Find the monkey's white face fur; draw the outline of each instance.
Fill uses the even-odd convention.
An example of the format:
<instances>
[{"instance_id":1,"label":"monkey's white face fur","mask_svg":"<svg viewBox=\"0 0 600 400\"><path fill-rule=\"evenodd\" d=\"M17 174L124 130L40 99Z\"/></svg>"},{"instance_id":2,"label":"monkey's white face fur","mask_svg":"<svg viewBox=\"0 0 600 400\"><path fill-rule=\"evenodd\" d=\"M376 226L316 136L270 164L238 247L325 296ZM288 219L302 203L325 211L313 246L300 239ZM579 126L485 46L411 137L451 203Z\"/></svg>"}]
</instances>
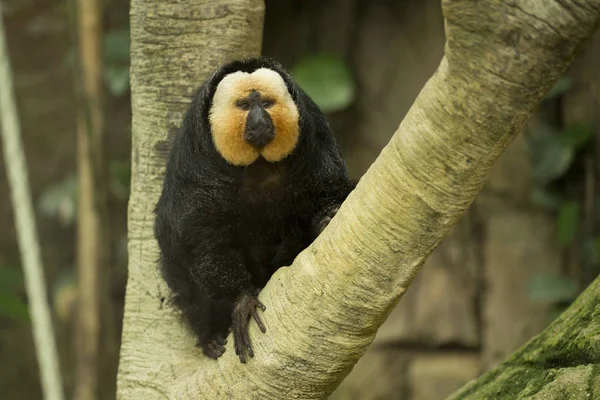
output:
<instances>
[{"instance_id":1,"label":"monkey's white face fur","mask_svg":"<svg viewBox=\"0 0 600 400\"><path fill-rule=\"evenodd\" d=\"M251 73L238 71L225 76L219 83L214 94L212 106L209 113L209 120L211 127L213 140L216 148L223 158L233 165L242 166L250 165L261 156L269 162L276 162L282 160L291 153L297 144L299 135L299 113L283 79L277 72L266 68L260 68ZM246 120L249 110L239 107L240 102L248 98L253 91L259 92L260 98L269 101L269 106L265 108L271 118L274 129L274 139L263 147L259 149L247 142L244 138Z\"/></svg>"}]
</instances>

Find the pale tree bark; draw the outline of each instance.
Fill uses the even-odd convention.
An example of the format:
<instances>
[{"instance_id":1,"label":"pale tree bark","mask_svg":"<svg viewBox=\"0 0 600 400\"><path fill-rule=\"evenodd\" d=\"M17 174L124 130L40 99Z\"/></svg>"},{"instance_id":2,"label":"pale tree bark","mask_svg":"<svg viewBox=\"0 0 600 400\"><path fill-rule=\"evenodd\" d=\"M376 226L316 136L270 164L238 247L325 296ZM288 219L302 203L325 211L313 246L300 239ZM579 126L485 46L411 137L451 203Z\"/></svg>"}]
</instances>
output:
<instances>
[{"instance_id":1,"label":"pale tree bark","mask_svg":"<svg viewBox=\"0 0 600 400\"><path fill-rule=\"evenodd\" d=\"M101 269L106 269L107 242L103 233L103 225L106 219L104 186L102 176L103 164L102 76L102 65L101 38L102 28L101 19L102 11L97 0L77 0L78 43L79 61L76 86L78 88L79 106L77 115L78 145L77 151L79 188L77 261L78 267L78 287L77 316L75 328L75 361L74 398L82 400L92 400L98 398L98 377L100 341L100 304L102 288Z\"/></svg>"},{"instance_id":2,"label":"pale tree bark","mask_svg":"<svg viewBox=\"0 0 600 400\"><path fill-rule=\"evenodd\" d=\"M191 336L181 328L172 309L163 301L168 294L156 271L157 248L152 235L152 211L159 193L164 164L162 146L167 131L178 125L193 88L198 85L217 61L258 51L258 46L241 48L261 36L244 37L246 29L262 20L262 4L250 11L251 1L228 1L158 6L159 2L132 2L133 176L130 210L130 259L125 318L118 386L120 399L145 398L177 399L256 398L324 398L340 383L370 344L380 326L406 290L426 258L467 209L485 181L493 163L521 129L528 116L571 61L578 47L596 30L600 16L600 0L488 1L447 0L443 2L447 43L442 61L392 138L323 234L288 267L278 270L260 296L267 309L263 316L268 332L262 335L253 322L249 328L256 355L246 366L239 363L230 340L225 354L218 362L203 358ZM589 335L597 350L599 329ZM599 295L597 285L588 290ZM255 24L250 32L260 31ZM575 305L573 315L580 316Z\"/></svg>"}]
</instances>

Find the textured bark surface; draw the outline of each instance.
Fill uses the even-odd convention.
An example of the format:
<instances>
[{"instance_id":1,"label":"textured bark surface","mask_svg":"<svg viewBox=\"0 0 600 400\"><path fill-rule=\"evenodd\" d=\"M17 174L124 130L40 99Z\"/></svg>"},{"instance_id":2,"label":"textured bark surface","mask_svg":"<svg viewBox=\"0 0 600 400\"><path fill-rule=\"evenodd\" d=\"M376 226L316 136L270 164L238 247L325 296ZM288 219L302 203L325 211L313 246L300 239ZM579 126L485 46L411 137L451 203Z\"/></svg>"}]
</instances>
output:
<instances>
[{"instance_id":1,"label":"textured bark surface","mask_svg":"<svg viewBox=\"0 0 600 400\"><path fill-rule=\"evenodd\" d=\"M520 129L534 107L568 65L581 42L595 30L600 12L600 0L581 2L556 1L503 3L492 1L443 1L447 40L445 56L391 140L323 234L287 268L278 271L260 295L268 310L263 314L268 333L262 336L254 323L249 327L257 356L246 365L239 364L230 341L225 354L218 362L204 359L193 345L193 338L181 329L172 310L163 302L167 292L156 274L156 247L152 234L152 210L160 190L166 132L177 127L193 89L209 71L228 57L258 52L263 7L245 0L187 4L134 1L132 5L133 175L130 209L130 262L119 380L119 398L275 398L324 398L336 387L373 340L375 333L410 284L422 263L469 206L487 178L491 166Z\"/></svg>"}]
</instances>

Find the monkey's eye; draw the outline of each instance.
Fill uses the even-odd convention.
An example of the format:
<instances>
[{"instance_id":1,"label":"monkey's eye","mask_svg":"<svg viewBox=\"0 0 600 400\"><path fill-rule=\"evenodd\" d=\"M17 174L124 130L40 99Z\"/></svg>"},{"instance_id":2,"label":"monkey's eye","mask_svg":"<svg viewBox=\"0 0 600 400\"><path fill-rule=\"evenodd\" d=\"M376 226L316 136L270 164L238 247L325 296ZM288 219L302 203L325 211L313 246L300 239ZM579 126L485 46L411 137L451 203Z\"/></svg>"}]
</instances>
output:
<instances>
[{"instance_id":1,"label":"monkey's eye","mask_svg":"<svg viewBox=\"0 0 600 400\"><path fill-rule=\"evenodd\" d=\"M273 106L274 102L271 100L263 100L262 103L262 107L265 108L269 108Z\"/></svg>"},{"instance_id":2,"label":"monkey's eye","mask_svg":"<svg viewBox=\"0 0 600 400\"><path fill-rule=\"evenodd\" d=\"M243 110L249 110L251 108L249 102L245 101L239 101L237 104L237 106Z\"/></svg>"}]
</instances>

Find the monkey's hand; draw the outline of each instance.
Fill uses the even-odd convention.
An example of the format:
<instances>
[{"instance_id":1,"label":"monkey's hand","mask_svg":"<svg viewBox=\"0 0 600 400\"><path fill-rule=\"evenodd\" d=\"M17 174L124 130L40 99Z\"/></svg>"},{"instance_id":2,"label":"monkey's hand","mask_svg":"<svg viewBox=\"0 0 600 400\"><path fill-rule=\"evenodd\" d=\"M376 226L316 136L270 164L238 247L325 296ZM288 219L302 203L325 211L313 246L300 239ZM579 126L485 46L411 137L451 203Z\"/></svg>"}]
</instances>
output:
<instances>
[{"instance_id":1,"label":"monkey's hand","mask_svg":"<svg viewBox=\"0 0 600 400\"><path fill-rule=\"evenodd\" d=\"M242 294L235 305L232 314L232 327L234 339L234 345L236 353L242 363L247 363L246 353L251 357L255 357L248 332L248 326L249 318L251 315L258 325L261 331L265 333L266 329L257 312L258 307L264 312L267 308L257 299L258 291L253 294L249 293Z\"/></svg>"},{"instance_id":2,"label":"monkey's hand","mask_svg":"<svg viewBox=\"0 0 600 400\"><path fill-rule=\"evenodd\" d=\"M314 236L316 237L322 233L322 232L328 225L331 220L336 214L339 209L339 204L331 207L318 219L315 222L313 230L314 232Z\"/></svg>"}]
</instances>

